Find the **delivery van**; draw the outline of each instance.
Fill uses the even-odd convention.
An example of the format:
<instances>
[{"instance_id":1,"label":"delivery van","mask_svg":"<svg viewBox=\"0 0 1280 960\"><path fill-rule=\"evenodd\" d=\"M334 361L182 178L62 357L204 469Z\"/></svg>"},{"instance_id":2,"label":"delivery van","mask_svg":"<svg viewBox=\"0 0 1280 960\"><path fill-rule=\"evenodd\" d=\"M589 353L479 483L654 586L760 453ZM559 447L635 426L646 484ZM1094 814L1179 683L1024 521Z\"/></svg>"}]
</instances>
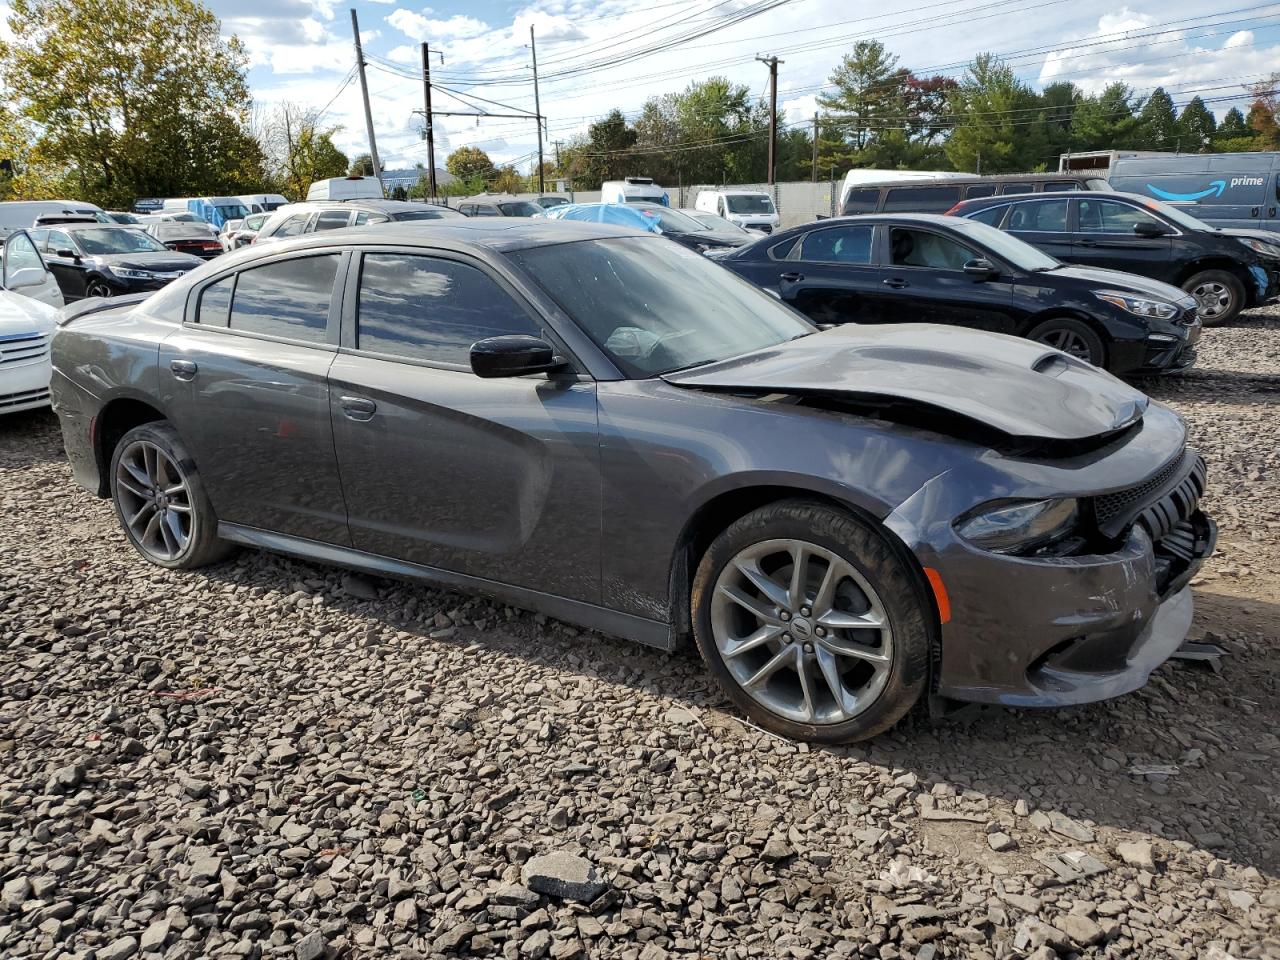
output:
<instances>
[{"instance_id":1,"label":"delivery van","mask_svg":"<svg viewBox=\"0 0 1280 960\"><path fill-rule=\"evenodd\" d=\"M62 218L66 220L79 220L87 218L104 223L113 222L101 208L91 203L71 200L44 200L40 201L20 201L0 202L0 239L17 230L34 226L38 218Z\"/></svg>"},{"instance_id":2,"label":"delivery van","mask_svg":"<svg viewBox=\"0 0 1280 960\"><path fill-rule=\"evenodd\" d=\"M289 202L284 196L277 194L254 194L252 195L238 195L234 198L246 206L251 213L271 212Z\"/></svg>"},{"instance_id":3,"label":"delivery van","mask_svg":"<svg viewBox=\"0 0 1280 960\"><path fill-rule=\"evenodd\" d=\"M385 199L381 183L376 177L348 176L315 181L309 186L306 201L370 199Z\"/></svg>"},{"instance_id":4,"label":"delivery van","mask_svg":"<svg viewBox=\"0 0 1280 960\"><path fill-rule=\"evenodd\" d=\"M1280 232L1280 152L1247 152L1237 153L1173 155L1151 157L1118 157L1111 168L1108 181L1115 190L1151 197L1179 207L1208 225L1225 228L1263 229Z\"/></svg>"},{"instance_id":5,"label":"delivery van","mask_svg":"<svg viewBox=\"0 0 1280 960\"><path fill-rule=\"evenodd\" d=\"M657 203L669 206L669 197L660 185L656 184L652 178L642 177L627 177L622 180L604 182L601 187L601 203Z\"/></svg>"},{"instance_id":6,"label":"delivery van","mask_svg":"<svg viewBox=\"0 0 1280 960\"><path fill-rule=\"evenodd\" d=\"M698 193L694 205L696 210L717 215L743 228L770 233L780 226L780 218L772 197L767 192L727 189L719 190L703 190Z\"/></svg>"}]
</instances>

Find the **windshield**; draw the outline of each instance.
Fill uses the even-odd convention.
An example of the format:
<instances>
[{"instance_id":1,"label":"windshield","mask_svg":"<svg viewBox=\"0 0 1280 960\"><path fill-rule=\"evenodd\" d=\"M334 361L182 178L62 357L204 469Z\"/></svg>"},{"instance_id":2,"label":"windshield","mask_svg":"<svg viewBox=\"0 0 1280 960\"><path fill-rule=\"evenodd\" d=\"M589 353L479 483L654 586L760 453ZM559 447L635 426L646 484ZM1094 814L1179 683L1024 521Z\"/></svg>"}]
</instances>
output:
<instances>
[{"instance_id":1,"label":"windshield","mask_svg":"<svg viewBox=\"0 0 1280 960\"><path fill-rule=\"evenodd\" d=\"M75 236L86 253L93 255L105 255L150 252L168 252L165 246L141 230L116 227L114 228L95 228L76 231Z\"/></svg>"},{"instance_id":2,"label":"windshield","mask_svg":"<svg viewBox=\"0 0 1280 960\"><path fill-rule=\"evenodd\" d=\"M192 237L206 238L215 236L213 228L205 224L189 223L163 223L154 227L156 236L170 239Z\"/></svg>"},{"instance_id":3,"label":"windshield","mask_svg":"<svg viewBox=\"0 0 1280 960\"><path fill-rule=\"evenodd\" d=\"M123 212L115 212L108 215L111 220L117 223L124 224L137 224L140 222L137 217L131 214Z\"/></svg>"},{"instance_id":4,"label":"windshield","mask_svg":"<svg viewBox=\"0 0 1280 960\"><path fill-rule=\"evenodd\" d=\"M747 232L743 227L715 214L699 211L689 213L689 216L697 220L707 228L720 231L743 233Z\"/></svg>"},{"instance_id":5,"label":"windshield","mask_svg":"<svg viewBox=\"0 0 1280 960\"><path fill-rule=\"evenodd\" d=\"M214 207L223 220L232 219L242 219L250 213L249 209L243 204L235 203L237 204L219 204Z\"/></svg>"},{"instance_id":6,"label":"windshield","mask_svg":"<svg viewBox=\"0 0 1280 960\"><path fill-rule=\"evenodd\" d=\"M512 253L528 275L572 317L628 378L640 379L741 355L814 332L814 328L783 303L697 253L677 244L641 237L629 237L549 245Z\"/></svg>"},{"instance_id":7,"label":"windshield","mask_svg":"<svg viewBox=\"0 0 1280 960\"><path fill-rule=\"evenodd\" d=\"M1027 243L989 225L973 220L956 218L951 225L975 242L987 247L989 251L1012 266L1025 271L1041 271L1054 269L1062 265L1059 261Z\"/></svg>"},{"instance_id":8,"label":"windshield","mask_svg":"<svg viewBox=\"0 0 1280 960\"><path fill-rule=\"evenodd\" d=\"M677 233L701 232L707 230L705 226L687 215L667 207L654 204L647 204L638 208L643 215L649 218L656 219L664 232Z\"/></svg>"},{"instance_id":9,"label":"windshield","mask_svg":"<svg viewBox=\"0 0 1280 960\"><path fill-rule=\"evenodd\" d=\"M559 197L540 197L536 202L544 208L561 205L565 205L570 202L567 198Z\"/></svg>"},{"instance_id":10,"label":"windshield","mask_svg":"<svg viewBox=\"0 0 1280 960\"><path fill-rule=\"evenodd\" d=\"M510 202L503 202L498 205L505 216L518 217L531 217L539 214L543 212L542 208L531 202L527 201L514 201Z\"/></svg>"},{"instance_id":11,"label":"windshield","mask_svg":"<svg viewBox=\"0 0 1280 960\"><path fill-rule=\"evenodd\" d=\"M1143 202L1147 207L1173 222L1184 229L1196 231L1213 231L1211 226L1179 208L1157 200L1144 198Z\"/></svg>"},{"instance_id":12,"label":"windshield","mask_svg":"<svg viewBox=\"0 0 1280 960\"><path fill-rule=\"evenodd\" d=\"M396 221L414 221L457 218L464 218L463 214L448 208L429 208L427 209L410 211L393 215Z\"/></svg>"},{"instance_id":13,"label":"windshield","mask_svg":"<svg viewBox=\"0 0 1280 960\"><path fill-rule=\"evenodd\" d=\"M725 197L726 204L729 212L736 214L758 214L771 215L776 211L771 198L766 195L745 194L741 195L730 194Z\"/></svg>"}]
</instances>

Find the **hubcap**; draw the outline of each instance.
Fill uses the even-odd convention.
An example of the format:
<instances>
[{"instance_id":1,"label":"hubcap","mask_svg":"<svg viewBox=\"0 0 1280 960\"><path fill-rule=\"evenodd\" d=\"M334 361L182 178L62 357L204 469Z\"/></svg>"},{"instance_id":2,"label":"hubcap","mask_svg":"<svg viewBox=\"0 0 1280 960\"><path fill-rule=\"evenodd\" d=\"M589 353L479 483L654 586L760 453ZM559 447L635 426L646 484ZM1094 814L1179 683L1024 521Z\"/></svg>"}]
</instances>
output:
<instances>
[{"instance_id":1,"label":"hubcap","mask_svg":"<svg viewBox=\"0 0 1280 960\"><path fill-rule=\"evenodd\" d=\"M154 443L140 439L131 443L121 455L116 474L117 497L126 526L136 542L150 555L163 560L174 560L184 552L190 542L194 520L190 492L186 479L174 461Z\"/></svg>"},{"instance_id":2,"label":"hubcap","mask_svg":"<svg viewBox=\"0 0 1280 960\"><path fill-rule=\"evenodd\" d=\"M754 700L772 712L793 721L811 724L834 724L854 718L872 704L887 682L893 656L892 632L884 606L874 588L850 563L828 549L802 540L782 539L758 542L735 555L717 579L711 607L711 627L718 652L735 681Z\"/></svg>"},{"instance_id":3,"label":"hubcap","mask_svg":"<svg viewBox=\"0 0 1280 960\"><path fill-rule=\"evenodd\" d=\"M100 282L91 283L86 291L89 297L96 297L109 298L112 294L111 288L105 284Z\"/></svg>"},{"instance_id":4,"label":"hubcap","mask_svg":"<svg viewBox=\"0 0 1280 960\"><path fill-rule=\"evenodd\" d=\"M1231 294L1226 285L1218 282L1206 282L1197 285L1190 291L1197 303L1197 312L1201 319L1214 319L1226 313L1231 306Z\"/></svg>"},{"instance_id":5,"label":"hubcap","mask_svg":"<svg viewBox=\"0 0 1280 960\"><path fill-rule=\"evenodd\" d=\"M1075 331L1068 329L1059 329L1046 332L1039 340L1044 343L1085 362L1092 362L1092 352L1086 341Z\"/></svg>"}]
</instances>

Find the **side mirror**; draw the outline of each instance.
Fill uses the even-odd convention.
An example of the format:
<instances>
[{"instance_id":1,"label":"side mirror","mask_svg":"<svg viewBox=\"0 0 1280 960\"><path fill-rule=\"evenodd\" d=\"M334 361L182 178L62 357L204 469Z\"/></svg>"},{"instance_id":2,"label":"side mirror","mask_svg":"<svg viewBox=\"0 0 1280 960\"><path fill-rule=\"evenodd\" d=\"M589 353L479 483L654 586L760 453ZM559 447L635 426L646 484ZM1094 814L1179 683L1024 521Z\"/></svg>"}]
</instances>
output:
<instances>
[{"instance_id":1,"label":"side mirror","mask_svg":"<svg viewBox=\"0 0 1280 960\"><path fill-rule=\"evenodd\" d=\"M963 272L968 275L983 280L988 280L998 275L999 271L992 262L984 258L977 258L967 261L963 266Z\"/></svg>"},{"instance_id":2,"label":"side mirror","mask_svg":"<svg viewBox=\"0 0 1280 960\"><path fill-rule=\"evenodd\" d=\"M77 254L71 248L60 248L55 250L55 255L60 258L73 259L77 257Z\"/></svg>"},{"instance_id":3,"label":"side mirror","mask_svg":"<svg viewBox=\"0 0 1280 960\"><path fill-rule=\"evenodd\" d=\"M1165 236L1169 234L1169 230L1159 224L1146 221L1140 221L1134 224L1133 232L1137 237L1153 239Z\"/></svg>"},{"instance_id":4,"label":"side mirror","mask_svg":"<svg viewBox=\"0 0 1280 960\"><path fill-rule=\"evenodd\" d=\"M553 347L541 338L525 335L509 335L489 338L474 343L470 349L470 362L473 373L480 378L504 378L555 370L566 366L564 359L556 357Z\"/></svg>"}]
</instances>

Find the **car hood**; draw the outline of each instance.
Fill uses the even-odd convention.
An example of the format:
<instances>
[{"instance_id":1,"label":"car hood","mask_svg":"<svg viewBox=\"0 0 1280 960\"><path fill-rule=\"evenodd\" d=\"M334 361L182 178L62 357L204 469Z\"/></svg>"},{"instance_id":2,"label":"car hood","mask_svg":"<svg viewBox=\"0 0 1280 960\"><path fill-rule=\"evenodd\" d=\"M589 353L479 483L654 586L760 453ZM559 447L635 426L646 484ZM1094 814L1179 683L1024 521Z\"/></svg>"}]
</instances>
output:
<instances>
[{"instance_id":1,"label":"car hood","mask_svg":"<svg viewBox=\"0 0 1280 960\"><path fill-rule=\"evenodd\" d=\"M0 337L38 332L48 332L53 329L56 312L55 308L32 298L7 290L0 290Z\"/></svg>"},{"instance_id":2,"label":"car hood","mask_svg":"<svg viewBox=\"0 0 1280 960\"><path fill-rule=\"evenodd\" d=\"M1070 277L1095 286L1098 289L1110 289L1152 297L1156 297L1169 302L1178 302L1188 299L1188 295L1178 287L1156 280L1126 272L1101 268L1066 265L1053 271L1049 274L1056 277Z\"/></svg>"},{"instance_id":3,"label":"car hood","mask_svg":"<svg viewBox=\"0 0 1280 960\"><path fill-rule=\"evenodd\" d=\"M1216 232L1221 235L1241 239L1250 239L1262 241L1273 246L1280 246L1280 234L1274 231L1253 229L1221 229Z\"/></svg>"},{"instance_id":4,"label":"car hood","mask_svg":"<svg viewBox=\"0 0 1280 960\"><path fill-rule=\"evenodd\" d=\"M104 265L125 268L162 272L188 271L202 265L204 261L192 255L166 251L158 252L102 255L96 256L95 260Z\"/></svg>"},{"instance_id":5,"label":"car hood","mask_svg":"<svg viewBox=\"0 0 1280 960\"><path fill-rule=\"evenodd\" d=\"M716 245L727 248L733 248L740 247L747 243L753 242L753 238L741 232L715 231L702 231L692 232L683 235L697 241Z\"/></svg>"},{"instance_id":6,"label":"car hood","mask_svg":"<svg viewBox=\"0 0 1280 960\"><path fill-rule=\"evenodd\" d=\"M899 324L877 326L847 325L711 365L668 374L663 378L676 387L789 394L882 403L903 403L940 411L977 423L1019 441L1080 441L1119 432L1143 417L1149 398L1103 371L1039 343L1003 335L925 324Z\"/></svg>"}]
</instances>

